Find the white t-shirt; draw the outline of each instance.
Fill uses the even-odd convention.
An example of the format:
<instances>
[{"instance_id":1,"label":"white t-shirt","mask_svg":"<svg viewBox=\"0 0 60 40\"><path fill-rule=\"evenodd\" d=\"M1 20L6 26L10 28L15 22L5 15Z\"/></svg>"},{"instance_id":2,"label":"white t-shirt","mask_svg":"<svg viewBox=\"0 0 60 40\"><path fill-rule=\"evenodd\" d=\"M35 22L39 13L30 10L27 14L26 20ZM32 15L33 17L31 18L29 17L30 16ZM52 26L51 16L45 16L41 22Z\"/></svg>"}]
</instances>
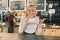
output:
<instances>
[{"instance_id":1,"label":"white t-shirt","mask_svg":"<svg viewBox=\"0 0 60 40\"><path fill-rule=\"evenodd\" d=\"M27 27L25 31L25 32L30 34L35 32L37 27L37 25L39 22L39 17L36 17L35 19L34 17L36 24L31 24L31 23L27 25ZM26 16L22 16L20 21L19 28L19 32L22 33L23 31L21 27L23 26L23 24L27 19L27 17Z\"/></svg>"}]
</instances>

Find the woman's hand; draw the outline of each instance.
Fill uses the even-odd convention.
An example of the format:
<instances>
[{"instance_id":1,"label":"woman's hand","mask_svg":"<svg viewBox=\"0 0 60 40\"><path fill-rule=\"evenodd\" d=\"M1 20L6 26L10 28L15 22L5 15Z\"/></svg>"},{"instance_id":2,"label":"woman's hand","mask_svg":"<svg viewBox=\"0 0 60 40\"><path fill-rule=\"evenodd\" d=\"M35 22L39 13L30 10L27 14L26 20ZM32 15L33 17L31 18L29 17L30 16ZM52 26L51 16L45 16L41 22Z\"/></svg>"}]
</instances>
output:
<instances>
[{"instance_id":1,"label":"woman's hand","mask_svg":"<svg viewBox=\"0 0 60 40\"><path fill-rule=\"evenodd\" d=\"M23 25L22 29L25 30L26 30L27 25L29 24L29 20L27 19Z\"/></svg>"},{"instance_id":2,"label":"woman's hand","mask_svg":"<svg viewBox=\"0 0 60 40\"><path fill-rule=\"evenodd\" d=\"M24 24L26 25L30 23L29 20L30 19L27 19Z\"/></svg>"},{"instance_id":3,"label":"woman's hand","mask_svg":"<svg viewBox=\"0 0 60 40\"><path fill-rule=\"evenodd\" d=\"M41 24L47 19L40 19L39 22Z\"/></svg>"}]
</instances>

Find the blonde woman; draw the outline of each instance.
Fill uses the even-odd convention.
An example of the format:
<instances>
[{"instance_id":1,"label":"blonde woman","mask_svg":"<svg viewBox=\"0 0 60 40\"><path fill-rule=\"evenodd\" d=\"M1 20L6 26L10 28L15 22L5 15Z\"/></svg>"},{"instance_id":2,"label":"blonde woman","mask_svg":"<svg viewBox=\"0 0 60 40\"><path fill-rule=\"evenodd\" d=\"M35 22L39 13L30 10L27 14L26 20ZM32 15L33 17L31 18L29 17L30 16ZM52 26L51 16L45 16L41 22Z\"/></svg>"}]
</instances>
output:
<instances>
[{"instance_id":1,"label":"blonde woman","mask_svg":"<svg viewBox=\"0 0 60 40\"><path fill-rule=\"evenodd\" d=\"M37 25L39 22L39 17L36 16L36 8L34 4L30 4L27 8L25 14L25 16L22 16L20 21L19 28L19 33L23 33L32 34L36 32Z\"/></svg>"},{"instance_id":2,"label":"blonde woman","mask_svg":"<svg viewBox=\"0 0 60 40\"><path fill-rule=\"evenodd\" d=\"M35 39L35 32L36 32L36 29L39 22L39 17L36 16L36 8L34 4L29 4L29 6L27 8L25 13L25 16L22 16L20 21L20 19L19 32L21 34L25 35L25 37L23 36L23 37L21 35L20 38L21 40L23 39L23 40L25 40L24 38L26 38L26 40L37 40ZM23 38L21 39L21 37ZM24 37L24 38L23 37Z\"/></svg>"}]
</instances>

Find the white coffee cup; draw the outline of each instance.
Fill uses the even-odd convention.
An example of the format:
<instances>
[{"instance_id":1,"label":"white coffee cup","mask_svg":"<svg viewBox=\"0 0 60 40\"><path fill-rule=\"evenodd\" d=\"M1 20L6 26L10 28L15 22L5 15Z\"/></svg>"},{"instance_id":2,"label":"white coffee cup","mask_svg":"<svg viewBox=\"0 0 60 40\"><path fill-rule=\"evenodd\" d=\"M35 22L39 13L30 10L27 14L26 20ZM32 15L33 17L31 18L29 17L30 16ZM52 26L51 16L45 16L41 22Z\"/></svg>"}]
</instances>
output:
<instances>
[{"instance_id":1,"label":"white coffee cup","mask_svg":"<svg viewBox=\"0 0 60 40\"><path fill-rule=\"evenodd\" d=\"M46 27L46 24L42 24L43 27Z\"/></svg>"},{"instance_id":2,"label":"white coffee cup","mask_svg":"<svg viewBox=\"0 0 60 40\"><path fill-rule=\"evenodd\" d=\"M29 22L35 22L35 19L33 18L29 18Z\"/></svg>"}]
</instances>

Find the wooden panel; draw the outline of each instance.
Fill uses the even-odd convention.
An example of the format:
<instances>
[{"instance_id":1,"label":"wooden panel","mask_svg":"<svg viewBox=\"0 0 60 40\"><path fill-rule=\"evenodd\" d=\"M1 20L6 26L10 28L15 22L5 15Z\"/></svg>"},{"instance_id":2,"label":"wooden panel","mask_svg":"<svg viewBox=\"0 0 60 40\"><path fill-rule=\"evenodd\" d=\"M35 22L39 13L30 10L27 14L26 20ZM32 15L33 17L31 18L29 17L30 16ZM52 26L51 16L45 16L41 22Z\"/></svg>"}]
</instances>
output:
<instances>
[{"instance_id":1,"label":"wooden panel","mask_svg":"<svg viewBox=\"0 0 60 40\"><path fill-rule=\"evenodd\" d=\"M51 29L51 33L52 32L51 36L55 36L55 30L57 29Z\"/></svg>"},{"instance_id":2,"label":"wooden panel","mask_svg":"<svg viewBox=\"0 0 60 40\"><path fill-rule=\"evenodd\" d=\"M55 32L55 36L60 36L60 29L56 29Z\"/></svg>"},{"instance_id":3,"label":"wooden panel","mask_svg":"<svg viewBox=\"0 0 60 40\"><path fill-rule=\"evenodd\" d=\"M8 31L8 27L3 27L3 33L7 33Z\"/></svg>"},{"instance_id":4,"label":"wooden panel","mask_svg":"<svg viewBox=\"0 0 60 40\"><path fill-rule=\"evenodd\" d=\"M18 31L18 27L15 27L14 29L14 33L20 33Z\"/></svg>"},{"instance_id":5,"label":"wooden panel","mask_svg":"<svg viewBox=\"0 0 60 40\"><path fill-rule=\"evenodd\" d=\"M60 29L43 29L43 35L52 36L60 36Z\"/></svg>"},{"instance_id":6,"label":"wooden panel","mask_svg":"<svg viewBox=\"0 0 60 40\"><path fill-rule=\"evenodd\" d=\"M43 29L43 35L51 36L50 35L52 34L52 30L50 29Z\"/></svg>"}]
</instances>

